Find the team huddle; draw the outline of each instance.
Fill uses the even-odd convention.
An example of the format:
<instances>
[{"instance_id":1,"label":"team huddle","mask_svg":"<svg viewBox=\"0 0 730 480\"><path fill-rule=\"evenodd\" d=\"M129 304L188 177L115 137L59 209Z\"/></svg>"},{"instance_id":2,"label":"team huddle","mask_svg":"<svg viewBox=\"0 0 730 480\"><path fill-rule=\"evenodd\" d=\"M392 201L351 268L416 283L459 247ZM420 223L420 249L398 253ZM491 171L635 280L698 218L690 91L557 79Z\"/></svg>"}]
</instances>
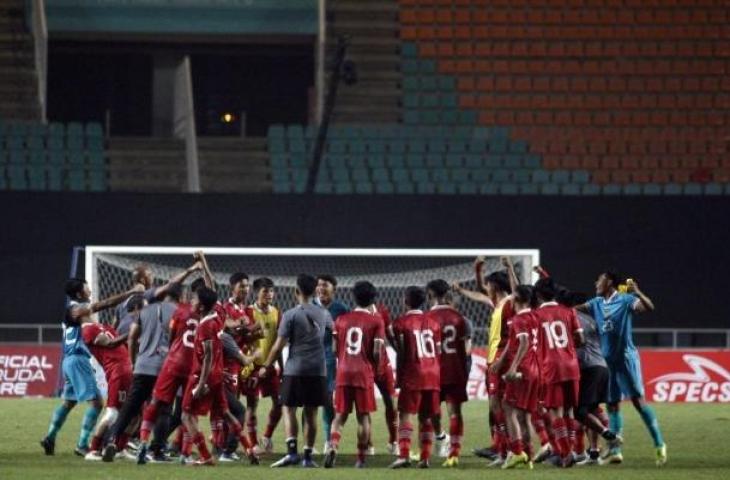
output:
<instances>
[{"instance_id":1,"label":"team huddle","mask_svg":"<svg viewBox=\"0 0 730 480\"><path fill-rule=\"evenodd\" d=\"M474 451L496 469L531 468L536 461L558 466L622 463L622 432L621 399L630 397L655 442L657 466L666 463L666 448L655 414L644 401L639 358L631 333L633 314L655 308L631 278L623 286L611 271L599 275L593 300L560 286L539 266L536 285L520 285L510 259L502 258L503 269L484 276L484 258L475 260L476 292L440 279L404 289L401 314L396 319L378 299L377 287L365 280L351 287L352 309L334 298L338 280L330 275L299 275L296 280L297 305L282 314L274 305L275 283L265 276L250 282L246 273L234 273L229 280L230 297L222 302L203 251L195 253L191 266L161 286L154 286L151 270L143 264L134 270L131 289L95 303L84 279L67 281L68 305L64 322L63 403L57 407L41 445L47 455L54 455L56 436L77 402L88 402L75 452L90 461L112 462L118 458L130 458L139 464L171 462L174 455L182 465L214 465L216 461L260 463L262 454L274 452L272 436L283 417L287 453L270 467L314 466L318 411L322 410L324 468L336 466L343 428L354 409L358 426L356 468L363 468L373 451L371 415L376 411L375 389L380 390L388 434L387 453L397 456L390 468L429 468L433 453L445 459L443 467L458 467L464 433L463 404L468 401L467 386L471 370L472 324L457 310L455 295L486 304L491 309L487 365L491 446ZM92 356L101 364L108 385L105 406L90 361ZM259 438L258 405L261 397L271 398L266 427ZM100 323L95 313L114 308L113 325ZM209 416L210 438L203 435L198 419ZM415 422L418 427L418 450L410 451ZM300 423L303 431L304 449L297 448ZM187 290L183 285L189 276L200 273ZM395 365L391 365L387 345L395 352ZM448 416L448 428L442 420L442 402ZM599 440L605 443L602 455Z\"/></svg>"}]
</instances>

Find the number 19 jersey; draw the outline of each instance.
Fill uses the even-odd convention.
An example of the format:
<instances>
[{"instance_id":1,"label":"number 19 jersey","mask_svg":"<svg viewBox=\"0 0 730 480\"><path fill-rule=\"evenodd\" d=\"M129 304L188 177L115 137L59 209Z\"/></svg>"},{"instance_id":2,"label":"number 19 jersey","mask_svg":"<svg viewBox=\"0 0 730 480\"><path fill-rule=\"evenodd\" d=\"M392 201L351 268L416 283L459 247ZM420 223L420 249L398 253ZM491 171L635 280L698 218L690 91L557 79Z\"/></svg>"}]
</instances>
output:
<instances>
[{"instance_id":1,"label":"number 19 jersey","mask_svg":"<svg viewBox=\"0 0 730 480\"><path fill-rule=\"evenodd\" d=\"M536 316L538 327L538 343L541 371L543 383L548 385L573 380L579 379L580 373L576 350L574 345L573 334L582 330L574 309L562 306L554 302L546 302L533 312Z\"/></svg>"},{"instance_id":2,"label":"number 19 jersey","mask_svg":"<svg viewBox=\"0 0 730 480\"><path fill-rule=\"evenodd\" d=\"M441 339L441 327L436 319L425 314L420 310L412 310L407 312L392 324L393 336L399 347L397 361L397 375L399 388L406 390L440 390L440 363L439 354Z\"/></svg>"},{"instance_id":3,"label":"number 19 jersey","mask_svg":"<svg viewBox=\"0 0 730 480\"><path fill-rule=\"evenodd\" d=\"M380 316L362 308L357 308L351 312L342 314L336 319L333 335L337 344L337 362L336 385L356 387L366 389L371 387L374 383L375 369L373 354L376 339L384 340L384 325ZM380 355L386 355L384 348Z\"/></svg>"},{"instance_id":4,"label":"number 19 jersey","mask_svg":"<svg viewBox=\"0 0 730 480\"><path fill-rule=\"evenodd\" d=\"M441 345L440 368L441 385L466 385L470 373L466 371L467 355L465 341L471 337L470 327L468 323L458 311L449 305L435 305L426 315L439 323L441 332Z\"/></svg>"}]
</instances>

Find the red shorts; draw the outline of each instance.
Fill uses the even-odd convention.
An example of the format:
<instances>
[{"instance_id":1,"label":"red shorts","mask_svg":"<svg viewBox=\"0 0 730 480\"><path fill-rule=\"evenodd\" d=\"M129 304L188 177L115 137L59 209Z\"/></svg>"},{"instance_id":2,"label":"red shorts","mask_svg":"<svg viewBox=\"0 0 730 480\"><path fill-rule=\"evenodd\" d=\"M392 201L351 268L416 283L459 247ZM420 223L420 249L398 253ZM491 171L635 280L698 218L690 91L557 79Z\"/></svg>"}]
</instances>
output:
<instances>
[{"instance_id":1,"label":"red shorts","mask_svg":"<svg viewBox=\"0 0 730 480\"><path fill-rule=\"evenodd\" d=\"M432 416L436 414L440 411L440 396L438 390L405 390L401 389L398 401L398 411L411 414L420 414L426 416Z\"/></svg>"},{"instance_id":2,"label":"red shorts","mask_svg":"<svg viewBox=\"0 0 730 480\"><path fill-rule=\"evenodd\" d=\"M279 397L279 394L281 379L275 369L271 369L265 378L260 378L256 375L243 379L239 383L240 393L245 396L249 397L251 396L270 397L275 399Z\"/></svg>"},{"instance_id":3,"label":"red shorts","mask_svg":"<svg viewBox=\"0 0 730 480\"><path fill-rule=\"evenodd\" d=\"M468 398L466 390L466 384L458 385L453 384L449 385L441 385L440 396L440 401L445 402L451 404L459 404L467 402Z\"/></svg>"},{"instance_id":4,"label":"red shorts","mask_svg":"<svg viewBox=\"0 0 730 480\"><path fill-rule=\"evenodd\" d=\"M133 374L131 370L127 370L119 372L111 372L110 376L107 380L108 389L107 402L106 407L113 408L119 409L123 403L124 403L131 388L133 378Z\"/></svg>"},{"instance_id":5,"label":"red shorts","mask_svg":"<svg viewBox=\"0 0 730 480\"><path fill-rule=\"evenodd\" d=\"M368 388L363 388L346 385L336 386L334 397L335 403L334 407L337 414L347 414L351 413L353 404L355 405L355 410L358 415L370 413L376 411L376 406L374 389L372 385Z\"/></svg>"},{"instance_id":6,"label":"red shorts","mask_svg":"<svg viewBox=\"0 0 730 480\"><path fill-rule=\"evenodd\" d=\"M562 407L567 409L577 407L579 398L579 380L570 380L567 381L545 385L544 396L544 402L545 408L554 409Z\"/></svg>"},{"instance_id":7,"label":"red shorts","mask_svg":"<svg viewBox=\"0 0 730 480\"><path fill-rule=\"evenodd\" d=\"M376 376L375 380L375 384L378 388L382 396L385 396L387 393L391 397L395 397L395 380L393 371L390 365L391 364L387 364L381 373Z\"/></svg>"},{"instance_id":8,"label":"red shorts","mask_svg":"<svg viewBox=\"0 0 730 480\"><path fill-rule=\"evenodd\" d=\"M197 399L193 398L192 391L198 383L198 376L190 376L185 391L183 398L182 409L184 413L202 416L206 415L212 410L212 416L225 411L228 407L223 382L213 385L209 385L209 390L207 394Z\"/></svg>"},{"instance_id":9,"label":"red shorts","mask_svg":"<svg viewBox=\"0 0 730 480\"><path fill-rule=\"evenodd\" d=\"M504 401L516 408L529 412L533 412L537 410L538 401L541 389L541 384L538 378L523 377L523 378L513 382L505 382Z\"/></svg>"},{"instance_id":10,"label":"red shorts","mask_svg":"<svg viewBox=\"0 0 730 480\"><path fill-rule=\"evenodd\" d=\"M489 369L487 375L487 391L489 396L503 397L505 389L505 383L501 376L505 373L505 368L501 371L496 373L492 373Z\"/></svg>"},{"instance_id":11,"label":"red shorts","mask_svg":"<svg viewBox=\"0 0 730 480\"><path fill-rule=\"evenodd\" d=\"M171 405L174 401L180 388L185 389L189 376L182 376L176 374L169 369L163 367L156 381L153 392L153 398L158 401Z\"/></svg>"}]
</instances>

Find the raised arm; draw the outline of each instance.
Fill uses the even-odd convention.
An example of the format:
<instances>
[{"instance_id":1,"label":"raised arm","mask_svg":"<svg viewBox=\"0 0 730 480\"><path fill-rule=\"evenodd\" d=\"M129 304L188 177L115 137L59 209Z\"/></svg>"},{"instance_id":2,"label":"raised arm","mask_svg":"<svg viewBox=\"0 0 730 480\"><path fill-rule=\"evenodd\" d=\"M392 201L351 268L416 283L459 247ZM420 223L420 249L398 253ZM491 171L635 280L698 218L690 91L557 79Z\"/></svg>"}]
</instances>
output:
<instances>
[{"instance_id":1,"label":"raised arm","mask_svg":"<svg viewBox=\"0 0 730 480\"><path fill-rule=\"evenodd\" d=\"M96 312L111 308L117 305L133 294L144 292L144 285L138 284L129 290L112 296L100 301L91 303L86 306L76 306L71 309L67 316L67 323L72 324L79 324L82 319L87 317Z\"/></svg>"},{"instance_id":2,"label":"raised arm","mask_svg":"<svg viewBox=\"0 0 730 480\"><path fill-rule=\"evenodd\" d=\"M653 311L656 309L651 299L642 292L639 288L638 284L632 279L627 279L627 291L636 295L639 301L634 307L634 311L638 312Z\"/></svg>"},{"instance_id":3,"label":"raised arm","mask_svg":"<svg viewBox=\"0 0 730 480\"><path fill-rule=\"evenodd\" d=\"M196 261L200 262L202 268L203 276L204 281L206 286L211 289L215 289L215 282L213 276L209 267L203 251L202 250L195 252L194 257Z\"/></svg>"},{"instance_id":4,"label":"raised arm","mask_svg":"<svg viewBox=\"0 0 730 480\"><path fill-rule=\"evenodd\" d=\"M510 257L504 256L500 259L502 264L507 270L509 280L511 289L514 292L520 283L518 279L512 262Z\"/></svg>"},{"instance_id":5,"label":"raised arm","mask_svg":"<svg viewBox=\"0 0 730 480\"><path fill-rule=\"evenodd\" d=\"M457 282L452 284L452 289L457 293L473 301L485 304L491 308L495 307L492 302L487 295L481 292L477 291L473 291L462 288Z\"/></svg>"},{"instance_id":6,"label":"raised arm","mask_svg":"<svg viewBox=\"0 0 730 480\"><path fill-rule=\"evenodd\" d=\"M161 286L156 288L154 292L154 297L158 299L164 296L171 287L176 284L184 282L186 278L195 272L201 269L203 265L197 261L189 267L184 271L172 277L168 282Z\"/></svg>"},{"instance_id":7,"label":"raised arm","mask_svg":"<svg viewBox=\"0 0 730 480\"><path fill-rule=\"evenodd\" d=\"M484 279L483 270L485 262L485 257L480 255L475 259L474 266L476 280L476 284L478 292L483 293L487 293L486 287L484 283Z\"/></svg>"}]
</instances>

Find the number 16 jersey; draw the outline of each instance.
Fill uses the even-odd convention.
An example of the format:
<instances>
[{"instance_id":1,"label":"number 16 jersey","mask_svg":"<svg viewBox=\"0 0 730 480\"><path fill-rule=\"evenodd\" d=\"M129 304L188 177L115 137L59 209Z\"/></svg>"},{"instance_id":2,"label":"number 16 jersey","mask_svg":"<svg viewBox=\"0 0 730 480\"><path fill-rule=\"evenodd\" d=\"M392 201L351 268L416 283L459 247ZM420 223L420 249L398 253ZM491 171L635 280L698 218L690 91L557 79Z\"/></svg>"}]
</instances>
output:
<instances>
[{"instance_id":1,"label":"number 16 jersey","mask_svg":"<svg viewBox=\"0 0 730 480\"><path fill-rule=\"evenodd\" d=\"M399 346L397 361L397 372L398 386L405 390L440 390L440 358L441 328L437 320L425 314L420 310L412 310L407 312L392 324L393 338Z\"/></svg>"},{"instance_id":2,"label":"number 16 jersey","mask_svg":"<svg viewBox=\"0 0 730 480\"><path fill-rule=\"evenodd\" d=\"M337 344L337 362L336 385L368 389L374 384L375 366L373 355L375 339L384 340L385 335L383 322L380 316L362 308L357 308L351 312L342 314L336 319L333 335ZM380 355L387 355L384 347Z\"/></svg>"}]
</instances>

